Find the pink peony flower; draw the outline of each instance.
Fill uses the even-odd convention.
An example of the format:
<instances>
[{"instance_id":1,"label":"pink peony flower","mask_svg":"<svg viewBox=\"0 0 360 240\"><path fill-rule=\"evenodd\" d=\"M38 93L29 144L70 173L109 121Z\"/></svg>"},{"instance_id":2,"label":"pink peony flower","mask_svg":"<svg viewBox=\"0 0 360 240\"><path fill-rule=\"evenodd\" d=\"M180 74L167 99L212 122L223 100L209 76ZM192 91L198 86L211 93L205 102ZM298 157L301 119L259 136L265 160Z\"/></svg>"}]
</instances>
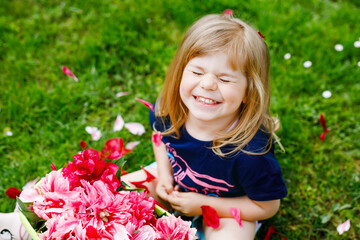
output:
<instances>
[{"instance_id":1,"label":"pink peony flower","mask_svg":"<svg viewBox=\"0 0 360 240\"><path fill-rule=\"evenodd\" d=\"M74 211L73 204L79 201L81 191L77 190L71 192L68 180L64 178L62 174L56 171L52 171L43 178L40 183L37 189L40 194L43 198L38 200L33 203L33 209L36 214L40 217L46 220L51 218L62 214L67 211Z\"/></svg>"},{"instance_id":2,"label":"pink peony flower","mask_svg":"<svg viewBox=\"0 0 360 240\"><path fill-rule=\"evenodd\" d=\"M74 156L74 161L69 163L67 167L62 170L64 177L67 177L69 180L71 188L74 188L81 185L80 182L81 179L85 180L91 183L101 179L102 181L106 182L113 191L116 191L120 184L119 180L115 175L119 167L113 163L107 162L99 158L99 152L93 149L87 149L81 153Z\"/></svg>"},{"instance_id":3,"label":"pink peony flower","mask_svg":"<svg viewBox=\"0 0 360 240\"><path fill-rule=\"evenodd\" d=\"M150 226L149 225L145 225L137 232L133 235L131 239L134 240L155 240L156 238L156 233L154 229Z\"/></svg>"},{"instance_id":4,"label":"pink peony flower","mask_svg":"<svg viewBox=\"0 0 360 240\"><path fill-rule=\"evenodd\" d=\"M132 151L130 150L125 148L124 145L122 138L112 138L114 139L109 139L105 144L102 150L101 155L103 158L111 160L116 160L118 159Z\"/></svg>"},{"instance_id":5,"label":"pink peony flower","mask_svg":"<svg viewBox=\"0 0 360 240\"><path fill-rule=\"evenodd\" d=\"M195 228L191 228L191 222L189 221L184 221L179 217L177 218L173 215L171 215L167 217L164 216L157 220L156 227L157 233L159 234L159 238L157 239L182 240L189 240L196 239L196 230Z\"/></svg>"}]
</instances>

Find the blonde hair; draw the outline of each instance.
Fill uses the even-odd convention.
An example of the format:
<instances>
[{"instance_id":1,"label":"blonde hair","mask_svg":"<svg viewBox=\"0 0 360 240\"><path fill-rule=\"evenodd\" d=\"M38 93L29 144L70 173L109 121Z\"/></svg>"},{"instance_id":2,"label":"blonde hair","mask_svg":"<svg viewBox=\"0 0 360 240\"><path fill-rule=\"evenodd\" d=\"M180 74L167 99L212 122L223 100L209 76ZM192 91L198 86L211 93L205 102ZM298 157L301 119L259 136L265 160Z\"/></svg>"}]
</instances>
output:
<instances>
[{"instance_id":1,"label":"blonde hair","mask_svg":"<svg viewBox=\"0 0 360 240\"><path fill-rule=\"evenodd\" d=\"M239 119L235 126L224 135L213 140L212 150L220 156L224 156L242 151L253 155L264 154L270 150L272 143L272 135L275 131L275 123L269 112L270 98L270 90L269 71L270 63L268 50L265 42L254 29L244 22L237 18L227 15L210 14L201 18L191 26L185 35L170 65L166 75L164 85L160 94L157 100L155 112L156 116L162 118L164 123L165 119L170 119L171 127L161 134L168 135L175 134L179 138L179 130L187 120L188 110L180 98L179 88L183 72L188 62L192 59L196 57L219 52L226 52L228 55L232 69L241 69L247 78L246 102L241 105L239 113ZM245 151L244 148L254 136L259 129L265 132L269 133L269 140L263 151L249 152ZM221 148L228 145L232 145L232 150L225 153L221 151Z\"/></svg>"}]
</instances>

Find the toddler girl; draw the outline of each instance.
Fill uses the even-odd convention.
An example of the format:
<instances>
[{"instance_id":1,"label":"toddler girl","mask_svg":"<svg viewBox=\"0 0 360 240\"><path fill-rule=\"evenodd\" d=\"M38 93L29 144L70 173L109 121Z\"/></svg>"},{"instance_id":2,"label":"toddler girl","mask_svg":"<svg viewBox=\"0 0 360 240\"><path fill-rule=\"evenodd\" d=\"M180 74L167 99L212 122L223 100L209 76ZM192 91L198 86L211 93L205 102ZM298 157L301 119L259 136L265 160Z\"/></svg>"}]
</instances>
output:
<instances>
[{"instance_id":1,"label":"toddler girl","mask_svg":"<svg viewBox=\"0 0 360 240\"><path fill-rule=\"evenodd\" d=\"M155 105L155 112L150 112L150 122L155 132L161 132L162 144L153 146L157 166L151 166L146 168L158 178L148 185L150 194L160 201L186 216L198 216L202 214L201 205L208 205L215 209L220 218L220 226L216 229L204 226L205 239L253 239L255 234L255 221L272 217L278 211L281 199L287 195L287 190L283 180L280 167L274 155L274 148L272 136L275 130L275 123L269 112L270 94L269 71L269 56L267 47L261 34L242 21L227 14L220 15L212 14L203 17L193 24L187 32L168 70L164 85ZM121 179L127 183L143 180L146 176L142 170L125 176ZM230 214L230 208L237 208L241 210L242 228Z\"/></svg>"}]
</instances>

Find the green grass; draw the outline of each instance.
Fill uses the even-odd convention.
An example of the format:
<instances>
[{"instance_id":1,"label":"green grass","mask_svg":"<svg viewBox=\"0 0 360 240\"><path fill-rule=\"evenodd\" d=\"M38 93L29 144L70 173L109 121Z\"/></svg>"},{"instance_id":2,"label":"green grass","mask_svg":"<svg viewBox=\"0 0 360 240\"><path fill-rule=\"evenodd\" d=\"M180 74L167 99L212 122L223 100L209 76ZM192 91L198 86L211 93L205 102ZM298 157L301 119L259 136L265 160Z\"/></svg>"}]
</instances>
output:
<instances>
[{"instance_id":1,"label":"green grass","mask_svg":"<svg viewBox=\"0 0 360 240\"><path fill-rule=\"evenodd\" d=\"M276 230L290 239L339 239L336 226L351 218L351 229L342 235L341 239L360 239L360 114L360 67L356 66L360 58L360 49L353 46L360 36L360 4L356 1L297 0L281 1L238 1L234 0L184 1L166 0L113 1L56 1L15 0L0 2L0 212L12 212L16 203L5 196L6 189L12 186L20 188L27 182L50 171L51 162L60 168L80 150L79 141L84 139L90 147L100 150L106 140L112 137L122 137L125 142L138 140L142 143L127 157L126 170L134 170L153 161L150 138L151 134L147 116L147 108L135 101L135 96L153 102L160 90L166 70L187 27L203 14L220 13L227 8L233 9L236 15L251 24L264 35L271 53L272 95L271 111L280 118L282 126L278 134L287 152L276 151L290 193L282 202L281 209L277 215L265 223L256 239L264 239L268 225L274 225ZM112 128L117 114L121 114L126 122L142 122L148 131L142 136L133 136L124 129L120 132L113 132ZM85 126L96 126L102 131L103 137L95 143L85 131ZM318 139L322 131L319 121L320 112L324 114L330 131L323 142ZM79 79L78 84L61 72L62 65L69 67ZM130 95L116 99L115 94L121 91L129 91ZM324 99L321 95L324 90L331 90L332 98ZM9 127L14 134L10 137L4 136L1 131ZM333 47L340 42L344 47L343 52L336 52ZM302 65L307 59L313 62L312 68L305 69ZM284 60L283 55L288 52L292 54L291 60Z\"/></svg>"}]
</instances>

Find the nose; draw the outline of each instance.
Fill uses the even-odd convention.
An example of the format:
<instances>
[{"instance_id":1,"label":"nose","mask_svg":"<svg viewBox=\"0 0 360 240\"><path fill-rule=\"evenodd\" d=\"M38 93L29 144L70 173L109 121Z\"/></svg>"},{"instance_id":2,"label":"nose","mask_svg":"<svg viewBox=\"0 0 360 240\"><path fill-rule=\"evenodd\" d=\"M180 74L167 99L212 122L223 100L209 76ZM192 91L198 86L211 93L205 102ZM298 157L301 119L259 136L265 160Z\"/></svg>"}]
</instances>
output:
<instances>
[{"instance_id":1,"label":"nose","mask_svg":"<svg viewBox=\"0 0 360 240\"><path fill-rule=\"evenodd\" d=\"M210 74L205 74L201 79L200 83L200 87L206 90L216 90L217 88L217 81L216 76L214 76Z\"/></svg>"}]
</instances>

